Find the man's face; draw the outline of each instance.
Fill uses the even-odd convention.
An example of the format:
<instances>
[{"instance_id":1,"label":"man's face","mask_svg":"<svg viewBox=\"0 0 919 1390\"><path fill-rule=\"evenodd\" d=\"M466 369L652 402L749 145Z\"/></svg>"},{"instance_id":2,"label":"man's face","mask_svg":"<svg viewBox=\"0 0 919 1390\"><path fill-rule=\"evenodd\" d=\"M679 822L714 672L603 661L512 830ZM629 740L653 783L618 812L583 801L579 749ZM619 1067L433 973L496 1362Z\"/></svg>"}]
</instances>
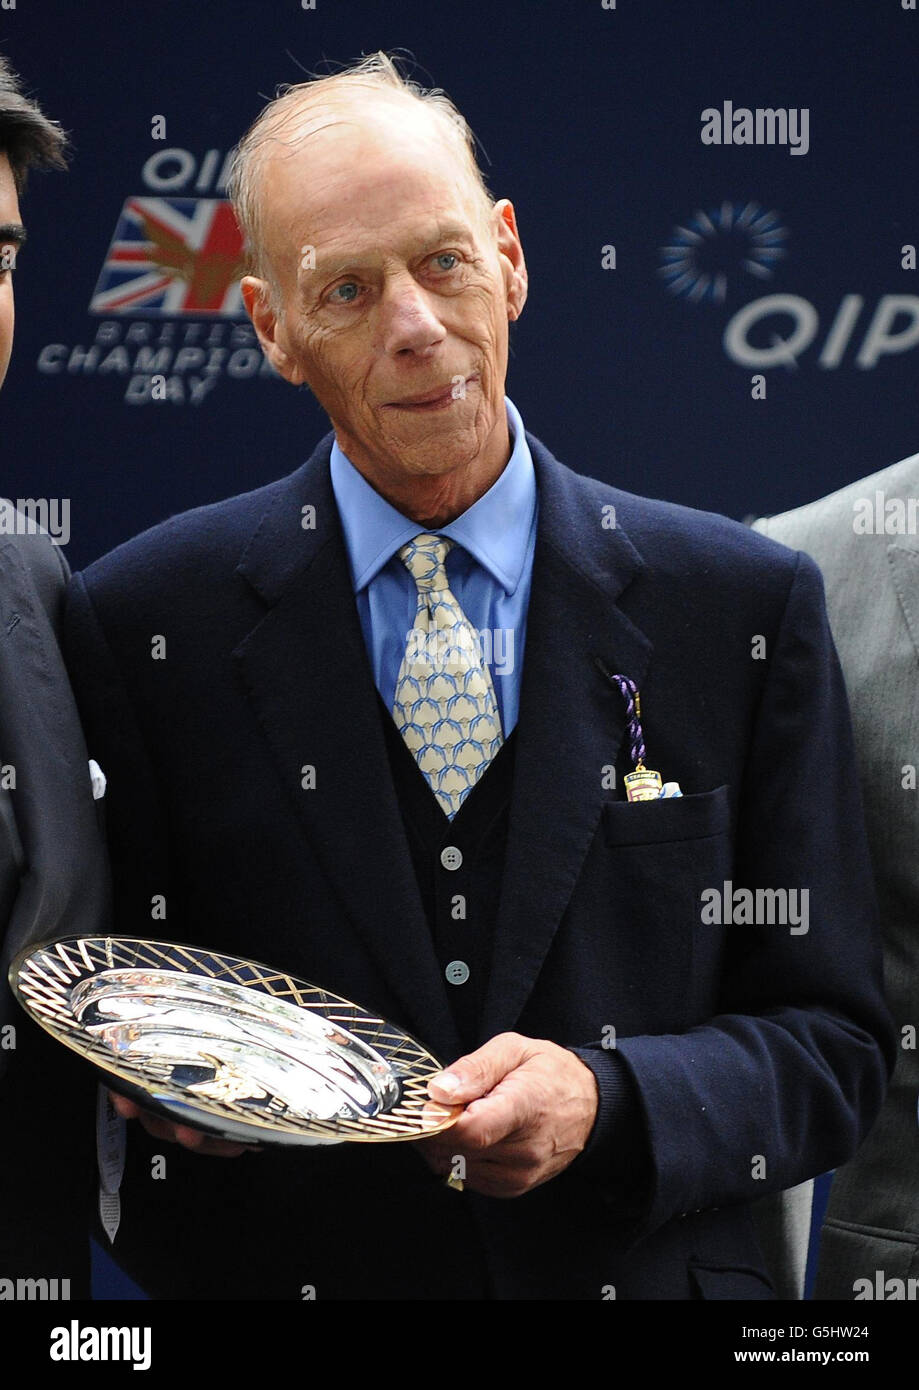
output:
<instances>
[{"instance_id":1,"label":"man's face","mask_svg":"<svg viewBox=\"0 0 919 1390\"><path fill-rule=\"evenodd\" d=\"M512 207L505 199L490 214L478 204L453 150L428 120L382 106L372 128L355 119L328 125L292 146L276 148L266 160L260 182L265 250L278 282L280 304L269 306L263 282L246 278L243 293L269 359L290 382L307 383L332 420L341 448L377 482L404 482L410 475L443 475L474 462L505 424L504 397L509 319L518 317L526 296L526 274Z\"/></svg>"},{"instance_id":2,"label":"man's face","mask_svg":"<svg viewBox=\"0 0 919 1390\"><path fill-rule=\"evenodd\" d=\"M9 363L12 347L14 323L13 276L11 261L15 258L19 238L9 238L9 228L20 228L20 213L16 189L8 158L5 154L0 154L0 387L3 383Z\"/></svg>"}]
</instances>

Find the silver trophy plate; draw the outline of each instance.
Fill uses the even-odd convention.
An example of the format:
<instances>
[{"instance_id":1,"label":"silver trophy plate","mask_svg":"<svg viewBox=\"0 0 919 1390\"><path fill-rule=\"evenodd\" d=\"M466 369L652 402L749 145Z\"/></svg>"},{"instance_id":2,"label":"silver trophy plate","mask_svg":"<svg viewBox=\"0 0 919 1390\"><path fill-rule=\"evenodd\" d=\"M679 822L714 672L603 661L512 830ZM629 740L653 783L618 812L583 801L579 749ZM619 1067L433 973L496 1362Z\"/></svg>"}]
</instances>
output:
<instances>
[{"instance_id":1,"label":"silver trophy plate","mask_svg":"<svg viewBox=\"0 0 919 1390\"><path fill-rule=\"evenodd\" d=\"M111 1088L162 1116L235 1142L295 1145L416 1139L444 1130L458 1118L462 1107L442 1105L427 1098L427 1083L441 1068L436 1059L404 1031L341 997L258 963L185 945L121 937L86 937L57 940L23 951L10 970L11 985L24 1009L49 1033L103 1071Z\"/></svg>"}]
</instances>

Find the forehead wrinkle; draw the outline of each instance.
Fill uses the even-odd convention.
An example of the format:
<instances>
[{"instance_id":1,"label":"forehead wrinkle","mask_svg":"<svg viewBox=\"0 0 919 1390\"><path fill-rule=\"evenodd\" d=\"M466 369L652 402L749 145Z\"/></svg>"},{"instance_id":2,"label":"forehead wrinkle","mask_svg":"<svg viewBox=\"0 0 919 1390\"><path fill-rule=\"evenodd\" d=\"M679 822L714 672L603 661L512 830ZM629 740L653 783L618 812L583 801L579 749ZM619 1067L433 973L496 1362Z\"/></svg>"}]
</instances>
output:
<instances>
[{"instance_id":1,"label":"forehead wrinkle","mask_svg":"<svg viewBox=\"0 0 919 1390\"><path fill-rule=\"evenodd\" d=\"M439 214L422 205L420 200L406 199L396 214L384 206L377 216L352 215L345 206L340 213L331 204L321 209L307 235L296 215L292 214L286 230L278 239L288 245L308 244L315 247L315 268L303 268L303 279L377 267L389 259L410 260L450 244L473 249L478 247L477 227L473 209L463 218L462 187L450 189L454 205Z\"/></svg>"},{"instance_id":2,"label":"forehead wrinkle","mask_svg":"<svg viewBox=\"0 0 919 1390\"><path fill-rule=\"evenodd\" d=\"M311 136L326 133L333 137L316 157L320 167L312 173L306 161L303 175L312 195L338 182L338 198L314 198L312 208L296 208L296 186L287 192L284 211L276 203L270 214L263 206L263 244L269 261L278 265L303 243L316 246L317 270L301 272L311 278L318 272L329 273L322 263L322 245L341 241L356 224L364 226L375 247L381 243L380 222L390 226L416 214L418 208L439 201L450 204L438 215L445 226L437 235L452 237L461 232L473 246L487 230L472 179L467 177L463 166L432 120L414 122L408 129L397 125L393 140L386 139L388 119L399 114L390 102L383 121L374 126L365 118L349 119L353 112L300 111L288 112L269 134L260 173L265 188L273 170L283 171L285 181L293 178L290 158L310 159L303 147ZM352 164L358 177L367 166L374 170L372 155L379 150L382 170L390 170L393 181L403 174L414 187L395 213L387 202L388 184L384 176L378 213L372 216L377 200L372 194L362 195L359 176L353 185L340 182L342 168ZM360 247L333 257L332 268L336 274L362 260L365 253ZM335 135L345 142L347 153L335 164ZM433 154L441 165L432 169L426 161ZM281 141L279 135L292 127L291 137ZM366 136L362 153L359 135ZM349 206L358 201L356 212Z\"/></svg>"},{"instance_id":3,"label":"forehead wrinkle","mask_svg":"<svg viewBox=\"0 0 919 1390\"><path fill-rule=\"evenodd\" d=\"M320 275L339 274L349 270L358 271L367 268L373 268L390 260L400 258L396 249L380 246L376 229L370 229L369 235L374 237L374 246L366 251L361 248L351 251L324 253L317 247L316 268L307 274ZM429 254L441 246L453 242L473 243L474 238L471 230L453 221L447 222L438 220L421 229L410 228L406 235L403 254L409 259L417 255Z\"/></svg>"}]
</instances>

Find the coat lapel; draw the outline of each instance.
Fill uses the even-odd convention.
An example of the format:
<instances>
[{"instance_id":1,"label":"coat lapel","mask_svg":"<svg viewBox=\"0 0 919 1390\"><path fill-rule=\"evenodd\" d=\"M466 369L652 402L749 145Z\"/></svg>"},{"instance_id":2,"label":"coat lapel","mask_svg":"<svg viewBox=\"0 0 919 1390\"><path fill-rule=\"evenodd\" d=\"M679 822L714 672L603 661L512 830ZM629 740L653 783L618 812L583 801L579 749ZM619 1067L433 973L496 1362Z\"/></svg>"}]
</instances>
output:
<instances>
[{"instance_id":1,"label":"coat lapel","mask_svg":"<svg viewBox=\"0 0 919 1390\"><path fill-rule=\"evenodd\" d=\"M268 604L268 612L235 652L251 702L314 851L367 946L383 980L403 1007L405 1025L442 1058L454 1058L461 1050L421 900L392 783L372 673L355 604L345 545L329 475L330 435L323 440L307 464L284 483L245 552L238 570ZM301 768L315 767L315 789L301 787ZM304 506L315 506L315 529L303 529Z\"/></svg>"},{"instance_id":2,"label":"coat lapel","mask_svg":"<svg viewBox=\"0 0 919 1390\"><path fill-rule=\"evenodd\" d=\"M243 555L238 571L264 600L268 611L235 652L249 696L305 832L389 988L402 1004L405 1024L446 1060L462 1050L422 906L390 774L373 679L354 600L344 541L329 477L330 434L300 471L284 482ZM603 766L615 764L626 726L623 700L598 670L596 660L642 684L651 644L617 606L616 600L641 568L641 559L621 528L602 529L602 509L609 491L561 466L533 436L527 435L537 475L540 508L527 627L507 853L481 1037L514 1027L528 999L574 888L609 792L603 785ZM316 767L316 789L301 789L301 767ZM315 529L302 529L303 507L315 506ZM367 829L372 830L373 864L367 870Z\"/></svg>"},{"instance_id":3,"label":"coat lapel","mask_svg":"<svg viewBox=\"0 0 919 1390\"><path fill-rule=\"evenodd\" d=\"M609 491L561 466L539 442L528 434L539 490L539 515L526 636L508 843L491 972L480 1037L484 1039L516 1026L570 899L600 818L602 803L613 794L603 786L603 766L615 763L626 725L624 701L596 667L597 656L609 670L630 676L640 689L651 652L650 643L615 604L643 563L621 528L604 529L601 522Z\"/></svg>"}]
</instances>

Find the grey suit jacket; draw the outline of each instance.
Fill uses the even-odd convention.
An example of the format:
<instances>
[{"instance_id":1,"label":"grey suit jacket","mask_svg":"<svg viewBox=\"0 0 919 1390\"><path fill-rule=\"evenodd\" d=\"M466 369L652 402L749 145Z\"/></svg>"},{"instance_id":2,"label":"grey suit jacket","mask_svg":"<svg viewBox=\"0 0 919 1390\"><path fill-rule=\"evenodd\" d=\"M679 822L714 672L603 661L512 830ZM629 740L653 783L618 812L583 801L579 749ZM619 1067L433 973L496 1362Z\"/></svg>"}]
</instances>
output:
<instances>
[{"instance_id":1,"label":"grey suit jacket","mask_svg":"<svg viewBox=\"0 0 919 1390\"><path fill-rule=\"evenodd\" d=\"M89 1068L48 1037L19 1009L6 982L9 963L29 943L66 934L109 930L110 888L101 824L93 798L85 743L56 637L68 568L62 554L43 532L24 533L24 520L7 501L0 500L0 1045L0 1279L70 1279L70 1297L89 1296L88 1221L94 1174L94 1080Z\"/></svg>"},{"instance_id":2,"label":"grey suit jacket","mask_svg":"<svg viewBox=\"0 0 919 1390\"><path fill-rule=\"evenodd\" d=\"M854 1160L836 1173L819 1253L816 1298L854 1298L857 1280L900 1279L919 1276L919 1128L917 1124L919 1053L913 1031L919 1027L919 715L919 537L916 532L919 491L919 453L796 511L756 523L757 530L814 557L824 573L829 617L848 688L868 831L881 911L888 999L902 1039L898 1062L881 1115Z\"/></svg>"}]
</instances>

